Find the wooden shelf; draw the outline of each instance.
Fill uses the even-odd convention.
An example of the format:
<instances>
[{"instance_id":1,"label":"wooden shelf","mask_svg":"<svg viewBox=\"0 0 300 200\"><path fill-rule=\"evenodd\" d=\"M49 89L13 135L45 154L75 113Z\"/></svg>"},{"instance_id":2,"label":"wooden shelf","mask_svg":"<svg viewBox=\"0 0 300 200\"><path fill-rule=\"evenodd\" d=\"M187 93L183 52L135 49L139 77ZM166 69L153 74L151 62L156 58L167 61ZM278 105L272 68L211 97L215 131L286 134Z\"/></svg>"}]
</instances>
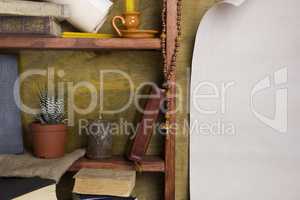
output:
<instances>
[{"instance_id":1,"label":"wooden shelf","mask_svg":"<svg viewBox=\"0 0 300 200\"><path fill-rule=\"evenodd\" d=\"M161 42L159 38L147 39L137 39L117 38L103 39L67 38L56 38L34 37L30 37L8 36L0 36L0 49L13 49L22 50L26 49L37 50L94 50L111 49L144 50L161 50Z\"/></svg>"},{"instance_id":2,"label":"wooden shelf","mask_svg":"<svg viewBox=\"0 0 300 200\"><path fill-rule=\"evenodd\" d=\"M82 158L77 161L70 167L69 171L77 171L81 169L81 168L85 168L106 169L111 169L132 170L136 170L135 165L131 162L125 159L121 156L114 156L113 158L101 161L86 159L88 158ZM165 167L164 160L158 156L146 156L142 161L140 170L144 172L163 172L165 171Z\"/></svg>"}]
</instances>

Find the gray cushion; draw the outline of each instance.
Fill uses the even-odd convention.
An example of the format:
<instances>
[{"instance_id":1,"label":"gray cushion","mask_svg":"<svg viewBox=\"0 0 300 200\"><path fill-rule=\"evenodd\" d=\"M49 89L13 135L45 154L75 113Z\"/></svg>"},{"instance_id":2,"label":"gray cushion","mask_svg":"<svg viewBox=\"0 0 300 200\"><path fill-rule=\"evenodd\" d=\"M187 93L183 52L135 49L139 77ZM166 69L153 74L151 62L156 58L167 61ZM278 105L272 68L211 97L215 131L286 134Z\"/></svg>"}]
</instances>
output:
<instances>
[{"instance_id":1,"label":"gray cushion","mask_svg":"<svg viewBox=\"0 0 300 200\"><path fill-rule=\"evenodd\" d=\"M13 94L14 84L18 76L18 70L17 57L12 55L0 55L0 154L15 154L23 152L23 144L20 111L15 103L15 99ZM19 87L18 89L17 93L19 93Z\"/></svg>"}]
</instances>

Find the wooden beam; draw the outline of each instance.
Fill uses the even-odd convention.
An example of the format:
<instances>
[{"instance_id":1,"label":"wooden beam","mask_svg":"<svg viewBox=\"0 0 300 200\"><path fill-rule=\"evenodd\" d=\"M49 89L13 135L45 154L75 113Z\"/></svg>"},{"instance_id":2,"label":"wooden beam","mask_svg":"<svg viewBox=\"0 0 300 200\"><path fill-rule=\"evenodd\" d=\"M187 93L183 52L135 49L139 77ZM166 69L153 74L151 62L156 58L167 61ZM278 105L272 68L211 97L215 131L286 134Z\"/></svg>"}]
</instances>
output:
<instances>
[{"instance_id":1,"label":"wooden beam","mask_svg":"<svg viewBox=\"0 0 300 200\"><path fill-rule=\"evenodd\" d=\"M93 50L112 49L147 50L161 50L161 43L160 39L156 38L152 39L133 39L121 38L99 39L87 39L79 38L81 39L73 38L56 38L34 37L27 37L5 36L0 36L0 49L16 49L20 50L29 49L36 50L34 49L41 50Z\"/></svg>"},{"instance_id":2,"label":"wooden beam","mask_svg":"<svg viewBox=\"0 0 300 200\"><path fill-rule=\"evenodd\" d=\"M168 134L166 137L165 150L165 160L166 164L165 177L165 200L175 200L175 155L176 157L175 151L176 129L169 129ZM167 67L169 71L172 63L172 58L174 55L176 45L177 29L177 0L167 0L167 17L166 21L167 29L166 37L167 41L166 46L166 51ZM176 123L176 114L172 112L176 110L176 98L175 100L176 92L176 88L175 84L176 82L176 78L175 73L168 81L172 86L169 92L173 97L169 105L168 111L172 114L169 115L169 122L171 125ZM173 72L176 73L176 71Z\"/></svg>"}]
</instances>

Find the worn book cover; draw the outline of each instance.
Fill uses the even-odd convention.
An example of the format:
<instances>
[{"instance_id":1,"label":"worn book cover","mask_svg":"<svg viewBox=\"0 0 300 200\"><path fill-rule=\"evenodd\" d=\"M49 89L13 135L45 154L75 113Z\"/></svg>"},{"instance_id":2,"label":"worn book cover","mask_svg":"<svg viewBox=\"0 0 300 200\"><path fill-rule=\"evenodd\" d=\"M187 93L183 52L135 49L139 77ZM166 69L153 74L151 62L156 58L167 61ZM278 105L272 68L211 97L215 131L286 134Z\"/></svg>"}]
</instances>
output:
<instances>
[{"instance_id":1,"label":"worn book cover","mask_svg":"<svg viewBox=\"0 0 300 200\"><path fill-rule=\"evenodd\" d=\"M75 178L75 182L73 190L73 193L79 194L94 195L104 195L124 197L128 197L130 196L135 185L136 177L136 172L132 171L104 169L88 169L84 168L79 171L74 177Z\"/></svg>"},{"instance_id":2,"label":"worn book cover","mask_svg":"<svg viewBox=\"0 0 300 200\"><path fill-rule=\"evenodd\" d=\"M4 15L25 16L49 16L64 19L68 18L70 15L70 11L69 6L52 3L44 2L31 1L17 0L0 0L0 15Z\"/></svg>"},{"instance_id":3,"label":"worn book cover","mask_svg":"<svg viewBox=\"0 0 300 200\"><path fill-rule=\"evenodd\" d=\"M165 92L166 91L162 89L152 88L152 90L151 94L152 98L149 98L146 103L145 108L138 126L137 132L135 134L135 138L131 141L129 142L129 146L127 154L128 159L135 162L139 162L143 159L141 158L146 154L155 126L156 128L156 123L158 119L161 108L164 102Z\"/></svg>"},{"instance_id":4,"label":"worn book cover","mask_svg":"<svg viewBox=\"0 0 300 200\"><path fill-rule=\"evenodd\" d=\"M62 31L61 32L61 27L57 21L52 17L43 17L21 16L0 16L0 34L4 34L7 35L11 34L24 35L35 35L56 36L60 36Z\"/></svg>"}]
</instances>

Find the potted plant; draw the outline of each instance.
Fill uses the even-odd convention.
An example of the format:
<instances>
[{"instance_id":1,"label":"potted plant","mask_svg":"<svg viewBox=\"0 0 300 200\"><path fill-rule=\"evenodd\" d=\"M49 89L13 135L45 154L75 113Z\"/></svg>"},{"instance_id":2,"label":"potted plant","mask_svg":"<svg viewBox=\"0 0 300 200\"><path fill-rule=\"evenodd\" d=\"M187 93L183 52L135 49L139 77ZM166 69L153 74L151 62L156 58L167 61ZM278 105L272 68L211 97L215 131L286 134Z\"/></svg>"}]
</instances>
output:
<instances>
[{"instance_id":1,"label":"potted plant","mask_svg":"<svg viewBox=\"0 0 300 200\"><path fill-rule=\"evenodd\" d=\"M64 111L64 102L63 98L60 98L56 96L51 96L46 92L40 92L40 112L37 116L36 121L31 124L31 128L33 137L33 148L35 156L42 158L58 158L64 156L65 151L65 147L67 132L67 127L64 123L65 118Z\"/></svg>"}]
</instances>

